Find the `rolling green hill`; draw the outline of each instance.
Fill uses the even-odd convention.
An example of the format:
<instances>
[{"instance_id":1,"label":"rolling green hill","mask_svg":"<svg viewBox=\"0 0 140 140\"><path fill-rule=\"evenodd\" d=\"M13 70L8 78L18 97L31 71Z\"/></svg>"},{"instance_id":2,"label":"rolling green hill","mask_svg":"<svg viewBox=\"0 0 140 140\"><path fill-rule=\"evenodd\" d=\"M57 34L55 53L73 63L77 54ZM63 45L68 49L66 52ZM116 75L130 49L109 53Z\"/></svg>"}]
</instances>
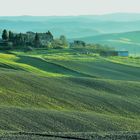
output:
<instances>
[{"instance_id":1,"label":"rolling green hill","mask_svg":"<svg viewBox=\"0 0 140 140\"><path fill-rule=\"evenodd\" d=\"M73 139L77 139L82 135L77 132L83 132L83 136L91 132L104 133L108 132L111 133L113 132L118 133L121 131L127 131L131 134L140 131L140 58L124 58L118 57L108 58L104 58L90 54L88 55L78 53L65 49L67 50L53 51L41 50L24 53L25 52L13 52L8 53L4 52L0 53L0 138L19 139L23 137L28 139L28 135L32 135L34 137L39 133L41 138L41 134L52 132L58 136L57 132L61 132L64 137L56 137L59 139L67 139L64 136L65 133L72 133L68 135L76 138L70 138ZM35 137L38 139L39 135ZM76 137L74 133L76 133Z\"/></svg>"},{"instance_id":2,"label":"rolling green hill","mask_svg":"<svg viewBox=\"0 0 140 140\"><path fill-rule=\"evenodd\" d=\"M28 31L39 32L46 32L49 30L57 37L61 35L65 35L69 38L79 38L89 36L100 35L104 33L118 33L122 32L139 31L140 29L140 14L132 13L115 13L113 14L99 15L71 16L17 16L3 17L5 16L0 17L0 31L4 29L12 30L14 32L24 32Z\"/></svg>"},{"instance_id":3,"label":"rolling green hill","mask_svg":"<svg viewBox=\"0 0 140 140\"><path fill-rule=\"evenodd\" d=\"M139 56L140 54L140 31L133 31L133 32L117 33L105 34L96 36L92 36L81 38L79 39L89 43L98 43L108 45L117 49L118 50L127 50L131 53L130 54Z\"/></svg>"}]
</instances>

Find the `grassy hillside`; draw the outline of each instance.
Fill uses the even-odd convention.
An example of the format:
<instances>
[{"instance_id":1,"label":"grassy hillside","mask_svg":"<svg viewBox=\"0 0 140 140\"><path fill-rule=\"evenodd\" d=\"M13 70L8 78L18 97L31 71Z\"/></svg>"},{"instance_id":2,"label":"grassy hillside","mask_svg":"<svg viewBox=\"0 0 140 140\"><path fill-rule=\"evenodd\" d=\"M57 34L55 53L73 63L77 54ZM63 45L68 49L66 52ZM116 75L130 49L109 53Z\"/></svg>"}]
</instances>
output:
<instances>
[{"instance_id":1,"label":"grassy hillside","mask_svg":"<svg viewBox=\"0 0 140 140\"><path fill-rule=\"evenodd\" d=\"M132 31L134 32L118 33L106 34L95 36L91 36L79 39L85 41L89 43L98 43L108 45L112 47L114 47L118 50L127 50L131 53L130 54L138 56L140 55L140 31Z\"/></svg>"},{"instance_id":2,"label":"grassy hillside","mask_svg":"<svg viewBox=\"0 0 140 140\"><path fill-rule=\"evenodd\" d=\"M53 132L57 134L56 132L62 132L64 137L64 132L84 132L86 136L86 132L97 132L97 133L114 131L116 133L122 131L128 131L132 133L140 130L140 76L140 62L139 58L124 58L118 57L108 58L96 57L92 55L78 54L71 50L51 51L42 50L38 51L34 51L25 53L19 52L6 53L4 52L0 53L0 138L6 137L10 139L12 134L10 133L16 133L14 137L21 139L24 135L28 140L28 134L22 134L18 132L32 132L41 134L45 132ZM81 135L77 134L79 136L71 135L77 138ZM67 138L58 137L58 139L65 139Z\"/></svg>"}]
</instances>

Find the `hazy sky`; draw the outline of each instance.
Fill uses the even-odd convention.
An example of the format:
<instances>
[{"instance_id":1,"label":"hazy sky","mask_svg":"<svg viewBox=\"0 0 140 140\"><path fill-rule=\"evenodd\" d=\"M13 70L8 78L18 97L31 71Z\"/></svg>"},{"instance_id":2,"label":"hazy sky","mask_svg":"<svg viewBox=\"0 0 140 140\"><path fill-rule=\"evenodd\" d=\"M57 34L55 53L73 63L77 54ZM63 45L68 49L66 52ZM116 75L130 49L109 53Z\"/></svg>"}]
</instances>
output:
<instances>
[{"instance_id":1,"label":"hazy sky","mask_svg":"<svg viewBox=\"0 0 140 140\"><path fill-rule=\"evenodd\" d=\"M0 14L1 16L10 15L76 15L95 14L101 14L119 12L131 12L140 13L140 0L0 0Z\"/></svg>"}]
</instances>

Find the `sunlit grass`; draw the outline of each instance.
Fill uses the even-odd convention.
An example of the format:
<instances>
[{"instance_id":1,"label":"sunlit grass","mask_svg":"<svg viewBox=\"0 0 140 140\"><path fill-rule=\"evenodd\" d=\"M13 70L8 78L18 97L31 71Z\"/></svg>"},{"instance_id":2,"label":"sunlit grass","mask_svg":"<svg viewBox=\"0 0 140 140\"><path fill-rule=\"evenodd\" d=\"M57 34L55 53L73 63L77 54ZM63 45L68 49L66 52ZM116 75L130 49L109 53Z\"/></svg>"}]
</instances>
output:
<instances>
[{"instance_id":1,"label":"sunlit grass","mask_svg":"<svg viewBox=\"0 0 140 140\"><path fill-rule=\"evenodd\" d=\"M52 132L87 132L96 131L100 132L113 131L140 131L140 89L140 71L139 64L140 66L139 58L121 57L112 57L104 58L92 53L84 54L80 52L79 53L72 50L35 50L32 52L12 52L13 54L0 53L0 133L5 131L10 132L17 131Z\"/></svg>"},{"instance_id":2,"label":"sunlit grass","mask_svg":"<svg viewBox=\"0 0 140 140\"><path fill-rule=\"evenodd\" d=\"M121 64L133 66L138 67L140 67L140 57L110 57L106 59L112 62Z\"/></svg>"}]
</instances>

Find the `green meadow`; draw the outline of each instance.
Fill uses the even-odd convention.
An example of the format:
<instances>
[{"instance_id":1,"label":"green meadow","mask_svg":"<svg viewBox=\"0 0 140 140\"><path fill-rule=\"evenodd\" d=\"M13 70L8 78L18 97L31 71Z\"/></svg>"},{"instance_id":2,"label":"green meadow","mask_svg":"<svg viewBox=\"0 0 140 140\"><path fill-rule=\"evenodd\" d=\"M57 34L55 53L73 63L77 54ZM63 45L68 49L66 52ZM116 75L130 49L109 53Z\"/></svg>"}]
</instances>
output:
<instances>
[{"instance_id":1,"label":"green meadow","mask_svg":"<svg viewBox=\"0 0 140 140\"><path fill-rule=\"evenodd\" d=\"M128 137L134 138L139 135L140 129L140 57L101 57L95 54L86 54L70 49L50 50L40 49L27 52L19 51L15 51L1 52L0 55L0 139L13 139L17 140L24 139L44 139L48 137L51 139L79 139L83 140L96 138L97 133L100 140L102 137L110 139L112 135L118 136L124 140L126 135Z\"/></svg>"}]
</instances>

